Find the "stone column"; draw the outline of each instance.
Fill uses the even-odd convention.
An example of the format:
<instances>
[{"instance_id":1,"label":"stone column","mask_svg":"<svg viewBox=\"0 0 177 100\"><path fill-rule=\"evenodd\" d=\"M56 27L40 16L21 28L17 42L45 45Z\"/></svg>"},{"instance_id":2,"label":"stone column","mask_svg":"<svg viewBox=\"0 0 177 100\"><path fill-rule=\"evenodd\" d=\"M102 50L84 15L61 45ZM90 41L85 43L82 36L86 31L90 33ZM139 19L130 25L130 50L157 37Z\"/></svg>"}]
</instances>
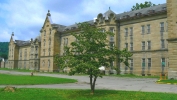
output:
<instances>
[{"instance_id":1,"label":"stone column","mask_svg":"<svg viewBox=\"0 0 177 100\"><path fill-rule=\"evenodd\" d=\"M172 79L177 79L177 0L167 0L167 14L168 30L168 49L169 61L168 65L169 63L168 74L168 79L174 78Z\"/></svg>"}]
</instances>

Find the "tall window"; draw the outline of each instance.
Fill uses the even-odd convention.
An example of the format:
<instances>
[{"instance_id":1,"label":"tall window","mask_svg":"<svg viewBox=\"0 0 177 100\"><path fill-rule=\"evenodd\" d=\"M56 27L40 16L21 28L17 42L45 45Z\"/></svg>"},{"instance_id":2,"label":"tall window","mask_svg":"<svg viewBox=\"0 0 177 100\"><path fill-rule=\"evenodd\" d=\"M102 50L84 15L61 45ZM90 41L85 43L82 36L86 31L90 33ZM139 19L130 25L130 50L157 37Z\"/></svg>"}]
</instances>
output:
<instances>
[{"instance_id":1,"label":"tall window","mask_svg":"<svg viewBox=\"0 0 177 100\"><path fill-rule=\"evenodd\" d=\"M110 42L114 42L114 36L110 36ZM110 30L109 31L113 33L114 33L114 27L110 27Z\"/></svg>"},{"instance_id":2,"label":"tall window","mask_svg":"<svg viewBox=\"0 0 177 100\"><path fill-rule=\"evenodd\" d=\"M145 29L144 25L141 26L142 34L146 33L145 32Z\"/></svg>"},{"instance_id":3,"label":"tall window","mask_svg":"<svg viewBox=\"0 0 177 100\"><path fill-rule=\"evenodd\" d=\"M164 22L161 22L160 25L160 32L164 32Z\"/></svg>"},{"instance_id":4,"label":"tall window","mask_svg":"<svg viewBox=\"0 0 177 100\"><path fill-rule=\"evenodd\" d=\"M110 42L114 42L114 36L110 36Z\"/></svg>"},{"instance_id":5,"label":"tall window","mask_svg":"<svg viewBox=\"0 0 177 100\"><path fill-rule=\"evenodd\" d=\"M35 54L35 58L38 58L38 54Z\"/></svg>"},{"instance_id":6,"label":"tall window","mask_svg":"<svg viewBox=\"0 0 177 100\"><path fill-rule=\"evenodd\" d=\"M145 50L145 41L142 41L142 50Z\"/></svg>"},{"instance_id":7,"label":"tall window","mask_svg":"<svg viewBox=\"0 0 177 100\"><path fill-rule=\"evenodd\" d=\"M49 29L49 33L51 36L52 30L52 29Z\"/></svg>"},{"instance_id":8,"label":"tall window","mask_svg":"<svg viewBox=\"0 0 177 100\"><path fill-rule=\"evenodd\" d=\"M161 62L162 74L164 74L164 68L166 64L165 59L166 58L161 58Z\"/></svg>"},{"instance_id":9,"label":"tall window","mask_svg":"<svg viewBox=\"0 0 177 100\"><path fill-rule=\"evenodd\" d=\"M114 28L112 27L110 27L110 32L114 33Z\"/></svg>"},{"instance_id":10,"label":"tall window","mask_svg":"<svg viewBox=\"0 0 177 100\"><path fill-rule=\"evenodd\" d=\"M142 74L145 74L145 58L142 58Z\"/></svg>"},{"instance_id":11,"label":"tall window","mask_svg":"<svg viewBox=\"0 0 177 100\"><path fill-rule=\"evenodd\" d=\"M45 42L46 42L44 38L43 43L44 41L44 45L45 47Z\"/></svg>"},{"instance_id":12,"label":"tall window","mask_svg":"<svg viewBox=\"0 0 177 100\"><path fill-rule=\"evenodd\" d=\"M113 69L114 63L114 61L110 61L110 65L111 69Z\"/></svg>"},{"instance_id":13,"label":"tall window","mask_svg":"<svg viewBox=\"0 0 177 100\"><path fill-rule=\"evenodd\" d=\"M114 46L114 43L112 42L110 42L110 50L113 50Z\"/></svg>"},{"instance_id":14,"label":"tall window","mask_svg":"<svg viewBox=\"0 0 177 100\"><path fill-rule=\"evenodd\" d=\"M133 59L130 59L130 72L132 75L133 71Z\"/></svg>"},{"instance_id":15,"label":"tall window","mask_svg":"<svg viewBox=\"0 0 177 100\"><path fill-rule=\"evenodd\" d=\"M42 64L44 68L45 65L45 61L43 59Z\"/></svg>"},{"instance_id":16,"label":"tall window","mask_svg":"<svg viewBox=\"0 0 177 100\"><path fill-rule=\"evenodd\" d=\"M151 62L151 58L148 58L148 74L150 74Z\"/></svg>"},{"instance_id":17,"label":"tall window","mask_svg":"<svg viewBox=\"0 0 177 100\"><path fill-rule=\"evenodd\" d=\"M148 58L148 67L151 67L151 58Z\"/></svg>"},{"instance_id":18,"label":"tall window","mask_svg":"<svg viewBox=\"0 0 177 100\"><path fill-rule=\"evenodd\" d=\"M133 36L133 27L130 27L130 36Z\"/></svg>"},{"instance_id":19,"label":"tall window","mask_svg":"<svg viewBox=\"0 0 177 100\"><path fill-rule=\"evenodd\" d=\"M142 58L142 67L145 67L145 58Z\"/></svg>"},{"instance_id":20,"label":"tall window","mask_svg":"<svg viewBox=\"0 0 177 100\"><path fill-rule=\"evenodd\" d=\"M130 51L133 51L133 43L130 43Z\"/></svg>"},{"instance_id":21,"label":"tall window","mask_svg":"<svg viewBox=\"0 0 177 100\"><path fill-rule=\"evenodd\" d=\"M35 50L38 51L38 46L35 46Z\"/></svg>"},{"instance_id":22,"label":"tall window","mask_svg":"<svg viewBox=\"0 0 177 100\"><path fill-rule=\"evenodd\" d=\"M45 56L45 49L43 49L43 56Z\"/></svg>"},{"instance_id":23,"label":"tall window","mask_svg":"<svg viewBox=\"0 0 177 100\"><path fill-rule=\"evenodd\" d=\"M161 48L165 48L165 40L163 38L161 41Z\"/></svg>"},{"instance_id":24,"label":"tall window","mask_svg":"<svg viewBox=\"0 0 177 100\"><path fill-rule=\"evenodd\" d=\"M25 49L24 57L25 61L27 57L27 49Z\"/></svg>"},{"instance_id":25,"label":"tall window","mask_svg":"<svg viewBox=\"0 0 177 100\"><path fill-rule=\"evenodd\" d=\"M50 60L48 60L48 68L50 68Z\"/></svg>"},{"instance_id":26,"label":"tall window","mask_svg":"<svg viewBox=\"0 0 177 100\"><path fill-rule=\"evenodd\" d=\"M149 51L151 48L151 41L147 41L148 49Z\"/></svg>"},{"instance_id":27,"label":"tall window","mask_svg":"<svg viewBox=\"0 0 177 100\"><path fill-rule=\"evenodd\" d=\"M125 43L125 47L128 51L128 43Z\"/></svg>"},{"instance_id":28,"label":"tall window","mask_svg":"<svg viewBox=\"0 0 177 100\"><path fill-rule=\"evenodd\" d=\"M147 27L147 34L150 34L150 24L148 24Z\"/></svg>"},{"instance_id":29,"label":"tall window","mask_svg":"<svg viewBox=\"0 0 177 100\"><path fill-rule=\"evenodd\" d=\"M128 37L128 28L125 28L125 37Z\"/></svg>"}]
</instances>

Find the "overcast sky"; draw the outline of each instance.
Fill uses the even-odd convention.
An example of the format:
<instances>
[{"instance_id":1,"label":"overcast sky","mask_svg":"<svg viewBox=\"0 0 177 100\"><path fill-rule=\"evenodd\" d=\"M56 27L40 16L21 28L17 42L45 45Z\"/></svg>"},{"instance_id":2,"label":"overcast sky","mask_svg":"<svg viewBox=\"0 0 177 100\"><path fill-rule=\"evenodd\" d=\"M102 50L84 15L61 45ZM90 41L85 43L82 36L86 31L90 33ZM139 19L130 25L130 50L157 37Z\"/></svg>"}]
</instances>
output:
<instances>
[{"instance_id":1,"label":"overcast sky","mask_svg":"<svg viewBox=\"0 0 177 100\"><path fill-rule=\"evenodd\" d=\"M120 13L130 11L133 5L137 3L143 3L148 0L0 0L0 42L9 42L12 32L14 32L14 38L17 40L29 40L30 38L34 38L40 34L40 30L44 23L48 10L50 10L51 16L53 23L64 25L66 26L71 25L75 23L91 20L96 17L99 13L103 13L107 11L109 8L116 13ZM155 4L162 4L166 3L166 0L149 0L150 1Z\"/></svg>"}]
</instances>

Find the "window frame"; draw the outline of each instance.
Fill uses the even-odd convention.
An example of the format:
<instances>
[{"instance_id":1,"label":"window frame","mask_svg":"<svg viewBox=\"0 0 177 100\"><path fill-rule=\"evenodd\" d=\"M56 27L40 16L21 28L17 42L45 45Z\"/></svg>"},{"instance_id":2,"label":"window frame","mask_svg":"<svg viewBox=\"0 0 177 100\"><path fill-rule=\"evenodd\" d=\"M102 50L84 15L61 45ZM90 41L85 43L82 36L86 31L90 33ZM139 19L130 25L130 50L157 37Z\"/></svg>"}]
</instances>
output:
<instances>
[{"instance_id":1,"label":"window frame","mask_svg":"<svg viewBox=\"0 0 177 100\"><path fill-rule=\"evenodd\" d=\"M147 41L147 44L148 50L151 50L151 41Z\"/></svg>"},{"instance_id":2,"label":"window frame","mask_svg":"<svg viewBox=\"0 0 177 100\"><path fill-rule=\"evenodd\" d=\"M144 34L145 34L145 26L143 24L141 27L141 33Z\"/></svg>"},{"instance_id":3,"label":"window frame","mask_svg":"<svg viewBox=\"0 0 177 100\"><path fill-rule=\"evenodd\" d=\"M145 50L145 41L142 41L142 50Z\"/></svg>"}]
</instances>

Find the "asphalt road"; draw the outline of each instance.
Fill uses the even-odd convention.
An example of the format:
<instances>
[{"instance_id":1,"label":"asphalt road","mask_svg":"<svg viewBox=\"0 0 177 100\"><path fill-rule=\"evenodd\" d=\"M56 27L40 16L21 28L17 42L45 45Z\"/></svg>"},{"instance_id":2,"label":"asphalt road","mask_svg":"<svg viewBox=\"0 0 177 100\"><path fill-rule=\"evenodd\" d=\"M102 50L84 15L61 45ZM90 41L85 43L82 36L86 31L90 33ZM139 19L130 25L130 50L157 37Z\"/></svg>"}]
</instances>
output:
<instances>
[{"instance_id":1,"label":"asphalt road","mask_svg":"<svg viewBox=\"0 0 177 100\"><path fill-rule=\"evenodd\" d=\"M120 90L138 91L156 92L166 92L177 93L177 85L163 84L158 84L154 82L158 80L157 79L151 78L125 78L110 76L105 76L102 78L98 78L96 82L96 86L95 89L103 89ZM43 76L58 77L62 78L66 78L77 79L78 81L77 83L59 84L40 85L10 85L18 88L47 88L64 89L90 89L89 80L89 76L76 76L78 75L72 76L57 74L40 73L36 73L33 75ZM0 73L13 74L26 75L30 75L30 72L24 72L8 71L0 70ZM7 86L5 85L0 85L1 88Z\"/></svg>"}]
</instances>

